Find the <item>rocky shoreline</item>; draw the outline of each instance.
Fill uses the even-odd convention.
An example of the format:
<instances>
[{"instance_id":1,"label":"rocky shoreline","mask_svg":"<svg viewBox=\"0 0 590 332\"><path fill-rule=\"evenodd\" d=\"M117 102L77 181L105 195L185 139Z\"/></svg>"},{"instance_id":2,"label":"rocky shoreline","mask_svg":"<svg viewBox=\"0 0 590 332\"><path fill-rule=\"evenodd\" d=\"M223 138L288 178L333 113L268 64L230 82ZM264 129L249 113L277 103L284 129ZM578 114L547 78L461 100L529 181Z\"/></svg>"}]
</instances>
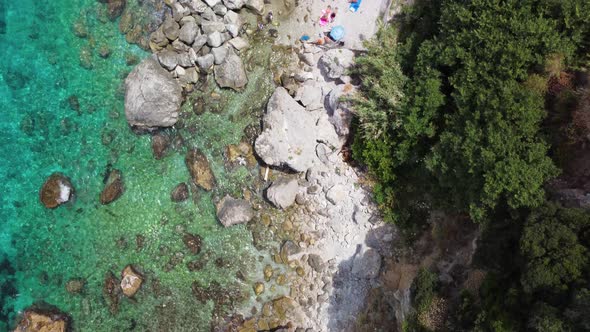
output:
<instances>
[{"instance_id":1,"label":"rocky shoreline","mask_svg":"<svg viewBox=\"0 0 590 332\"><path fill-rule=\"evenodd\" d=\"M348 164L345 145L349 137L352 112L344 97L354 93L356 87L348 72L354 61L355 52L347 48L327 49L297 42L288 46L289 66L272 68L277 87L271 96L262 119L262 131L249 142L243 140L239 146L227 147L226 156L230 163L255 167L257 160L261 180L252 190L244 188L242 197L217 197L217 218L224 227L247 223L259 251L271 259L251 284L256 300L250 311L241 311L228 318L217 317L212 326L215 331L347 331L353 329L372 289L379 286L384 258L389 256L396 237L393 227L384 225L371 198L370 187L362 172ZM275 8L259 0L166 0L169 9L149 38L138 43L149 47L153 54L137 65L125 80L125 113L129 126L138 133L151 132L155 159L161 159L168 143L158 130L176 126L187 94L199 88L211 74L219 87L242 91L248 83L247 70L241 55L250 45L249 38L254 32L243 22L241 8L246 8L258 16L258 20L270 35L281 36L296 18L298 7L310 12L318 11L319 5L310 0L288 5L295 12L284 22L273 21L266 15ZM171 191L171 200L178 202L186 200L195 189L211 191L217 186L206 155L190 148L184 161L192 179L188 184L180 183ZM123 272L121 281L108 272L103 292L114 313L122 293L129 297L139 290L143 276L130 264ZM120 172L114 169L109 175L100 202L106 205L122 196L124 188ZM126 14L125 1L107 1L109 18ZM211 288L193 287L193 293L204 298L226 294ZM193 110L207 101L191 100ZM284 45L280 37L275 40L276 45ZM352 44L358 50L360 40L355 40ZM54 206L68 202L69 196ZM196 243L189 238L185 243Z\"/></svg>"}]
</instances>

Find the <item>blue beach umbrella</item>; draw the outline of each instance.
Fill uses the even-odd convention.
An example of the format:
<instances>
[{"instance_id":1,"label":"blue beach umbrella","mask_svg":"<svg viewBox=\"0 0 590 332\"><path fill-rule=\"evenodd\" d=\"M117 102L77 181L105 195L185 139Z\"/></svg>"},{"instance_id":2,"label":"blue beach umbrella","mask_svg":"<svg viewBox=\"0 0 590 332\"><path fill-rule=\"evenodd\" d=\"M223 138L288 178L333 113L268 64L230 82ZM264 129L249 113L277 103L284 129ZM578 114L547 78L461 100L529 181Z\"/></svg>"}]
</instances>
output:
<instances>
[{"instance_id":1,"label":"blue beach umbrella","mask_svg":"<svg viewBox=\"0 0 590 332\"><path fill-rule=\"evenodd\" d=\"M332 28L329 34L332 39L336 41L338 41L342 39L345 35L345 30L343 26L339 25Z\"/></svg>"}]
</instances>

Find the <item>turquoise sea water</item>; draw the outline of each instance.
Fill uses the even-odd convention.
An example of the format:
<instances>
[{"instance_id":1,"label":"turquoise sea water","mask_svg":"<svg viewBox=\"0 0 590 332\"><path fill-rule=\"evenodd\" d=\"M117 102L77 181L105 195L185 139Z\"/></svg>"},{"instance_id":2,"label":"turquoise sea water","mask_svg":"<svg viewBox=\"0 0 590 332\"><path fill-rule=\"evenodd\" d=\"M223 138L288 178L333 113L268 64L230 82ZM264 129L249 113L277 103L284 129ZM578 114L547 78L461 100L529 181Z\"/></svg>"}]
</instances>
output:
<instances>
[{"instance_id":1,"label":"turquoise sea water","mask_svg":"<svg viewBox=\"0 0 590 332\"><path fill-rule=\"evenodd\" d=\"M202 303L191 294L191 285L195 282L206 288L214 280L225 290L240 290L246 299L253 296L248 272L256 270L257 253L252 244L251 234L242 225L223 230L216 221L212 196L241 192L241 188L255 177L256 171L243 168L231 173L224 168L223 149L227 144L240 142L244 128L256 118L272 83L266 72L255 68L249 73L250 83L244 93L220 92L226 103L220 113L207 112L196 119L187 119L185 128L174 132L184 137L184 145L158 161L152 155L149 135L137 136L128 128L124 117L122 81L131 68L125 60L133 56L144 58L149 54L127 43L117 29L117 22L98 20L103 6L94 0L25 0L8 2L0 0L0 111L2 115L0 122L0 189L0 331L13 326L19 312L35 302L44 301L70 314L76 331L207 331L215 303L211 300ZM184 151L191 146L201 148L208 156L218 180L218 188L212 193L201 192L197 198L178 204L170 202L170 191L179 183L190 179L184 163ZM146 275L146 282L133 300L121 299L118 315L110 314L102 293L104 276L109 270L118 276L126 264L134 264ZM45 179L56 170L66 174L76 188L76 201L52 210L45 209L39 202L39 190ZM100 205L98 198L108 163L123 172L126 191L120 199L107 206ZM192 256L181 240L185 231L203 237L202 253ZM86 284L82 294L69 294L65 288L66 282L73 278L85 278ZM74 23L83 21L87 25L88 37L80 38L74 34ZM202 270L191 272L186 265L187 261L208 258ZM108 58L100 58L98 50L106 45L112 52ZM244 107L245 100L257 96L253 106ZM91 61L92 69L81 67L81 55L86 64ZM238 270L246 274L245 281L235 277ZM219 263L219 257L232 264ZM79 104L79 110L75 109L75 97ZM144 239L141 246L137 244L137 239Z\"/></svg>"}]
</instances>

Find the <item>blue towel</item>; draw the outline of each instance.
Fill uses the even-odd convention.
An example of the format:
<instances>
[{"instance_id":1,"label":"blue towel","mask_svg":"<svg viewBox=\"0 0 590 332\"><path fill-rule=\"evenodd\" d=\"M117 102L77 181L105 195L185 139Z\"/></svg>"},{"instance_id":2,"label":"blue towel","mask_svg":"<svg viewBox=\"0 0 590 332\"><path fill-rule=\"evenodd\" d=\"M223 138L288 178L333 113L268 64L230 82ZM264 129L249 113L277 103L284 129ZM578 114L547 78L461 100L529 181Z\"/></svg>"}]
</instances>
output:
<instances>
[{"instance_id":1,"label":"blue towel","mask_svg":"<svg viewBox=\"0 0 590 332\"><path fill-rule=\"evenodd\" d=\"M352 12L356 12L359 8L360 4L361 4L362 0L358 0L357 2L353 3L351 3L349 8Z\"/></svg>"}]
</instances>

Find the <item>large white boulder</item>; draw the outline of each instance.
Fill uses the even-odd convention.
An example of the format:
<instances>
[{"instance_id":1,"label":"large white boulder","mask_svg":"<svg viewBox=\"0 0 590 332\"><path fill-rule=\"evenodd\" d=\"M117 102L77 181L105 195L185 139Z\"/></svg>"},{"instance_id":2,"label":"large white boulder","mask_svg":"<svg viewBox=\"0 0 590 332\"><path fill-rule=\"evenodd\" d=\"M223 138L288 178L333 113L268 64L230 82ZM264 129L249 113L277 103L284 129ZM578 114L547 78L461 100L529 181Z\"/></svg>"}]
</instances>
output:
<instances>
[{"instance_id":1,"label":"large white boulder","mask_svg":"<svg viewBox=\"0 0 590 332\"><path fill-rule=\"evenodd\" d=\"M340 148L340 143L338 137L324 110L311 112L306 111L304 107L295 101L283 87L278 87L270 98L264 118L263 131L255 142L255 148L258 155L263 159L266 164L274 166L286 166L298 172L303 172L315 165L322 164L316 153L316 146L320 143L324 143L331 148Z\"/></svg>"},{"instance_id":2,"label":"large white boulder","mask_svg":"<svg viewBox=\"0 0 590 332\"><path fill-rule=\"evenodd\" d=\"M178 113L182 100L182 89L178 82L173 78L172 74L165 70L154 58L151 57L144 60L132 70L125 80L125 112L127 120L130 126L145 129L156 127L168 127L173 126L176 122L178 117Z\"/></svg>"}]
</instances>

